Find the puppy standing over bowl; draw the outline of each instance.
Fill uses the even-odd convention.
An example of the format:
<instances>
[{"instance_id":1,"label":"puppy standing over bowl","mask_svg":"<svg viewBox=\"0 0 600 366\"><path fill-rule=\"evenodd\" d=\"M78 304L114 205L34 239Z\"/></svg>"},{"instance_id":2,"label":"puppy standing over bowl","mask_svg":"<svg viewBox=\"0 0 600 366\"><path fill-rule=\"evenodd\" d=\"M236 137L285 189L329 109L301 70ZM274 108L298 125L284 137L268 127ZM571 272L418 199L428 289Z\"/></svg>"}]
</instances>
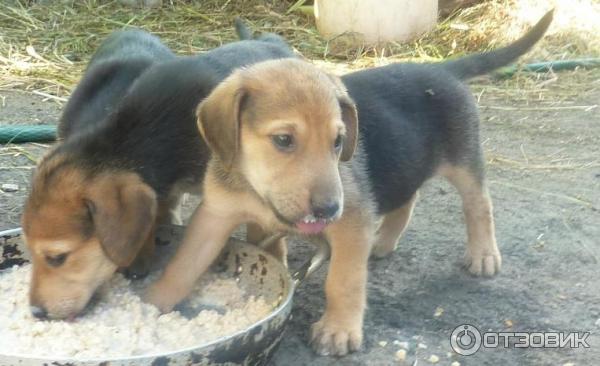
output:
<instances>
[{"instance_id":1,"label":"puppy standing over bowl","mask_svg":"<svg viewBox=\"0 0 600 366\"><path fill-rule=\"evenodd\" d=\"M339 81L298 60L268 61L236 72L219 85L200 105L197 112L199 129L213 152L204 181L204 200L195 212L182 244L160 279L148 291L147 300L167 312L187 295L198 278L217 256L233 229L243 222L255 222L266 231L292 231L326 238L333 249L325 287L327 301L324 315L312 326L312 343L317 352L324 355L343 355L361 347L363 315L366 303L367 262L373 244L377 255L389 254L409 220L417 190L425 180L438 173L447 177L457 188L463 200L468 232L467 261L469 271L476 275L492 275L500 271L501 259L495 239L491 202L485 186L483 157L479 143L477 106L471 94L460 80L489 72L512 61L525 52L543 36L552 19L549 12L530 32L509 47L444 63L425 65L400 64L354 73L342 78L358 108L361 124L358 128L355 106ZM377 229L376 221L383 215L383 221Z\"/></svg>"},{"instance_id":2,"label":"puppy standing over bowl","mask_svg":"<svg viewBox=\"0 0 600 366\"><path fill-rule=\"evenodd\" d=\"M130 274L137 277L146 275L153 251L155 226L164 221L180 222L177 213L180 195L185 191L197 191L210 153L197 131L194 108L223 79L235 68L273 58L294 57L293 52L280 37L266 34L255 40L245 40L226 45L199 56L155 58L145 56L146 44L132 37L130 42L113 43L114 37L100 48L85 76L66 108L59 128L63 139L57 147L47 154L38 166L26 204L22 222L27 244L33 255L33 275L30 295L33 314L39 317L66 318L76 316L86 307L97 288L121 268L127 268ZM127 83L123 81L134 79L129 70L138 64L138 54L147 63L163 61L143 71L126 93ZM114 72L96 71L104 58L121 62ZM242 38L250 33L238 22L237 27ZM156 40L154 45L170 55ZM142 38L157 40L145 33Z\"/></svg>"}]
</instances>

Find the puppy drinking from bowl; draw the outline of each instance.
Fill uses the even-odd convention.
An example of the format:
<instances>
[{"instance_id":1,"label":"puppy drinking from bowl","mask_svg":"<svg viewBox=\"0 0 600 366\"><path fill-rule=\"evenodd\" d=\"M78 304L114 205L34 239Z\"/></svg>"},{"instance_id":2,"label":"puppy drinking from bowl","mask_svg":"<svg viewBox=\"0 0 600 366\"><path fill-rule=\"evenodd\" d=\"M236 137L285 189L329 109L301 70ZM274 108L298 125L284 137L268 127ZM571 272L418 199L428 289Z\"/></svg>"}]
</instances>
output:
<instances>
[{"instance_id":1,"label":"puppy drinking from bowl","mask_svg":"<svg viewBox=\"0 0 600 366\"><path fill-rule=\"evenodd\" d=\"M242 223L253 222L267 232L294 232L326 239L331 244L332 256L325 286L326 308L320 320L313 325L311 338L314 349L321 355L343 355L361 346L363 315L366 305L367 262L370 254L382 256L391 252L409 220L418 188L433 175L442 175L456 186L462 198L468 233L466 264L472 274L491 276L501 269L501 256L496 244L491 201L485 183L484 162L479 139L477 107L471 94L461 81L506 65L527 51L542 37L552 20L551 11L521 39L504 48L439 64L398 64L357 72L343 77L341 82L298 60L267 61L236 72L219 85L197 108L198 126L212 153L203 185L204 199L193 216L182 245L160 279L149 288L146 299L167 313L187 295L195 282L217 256L233 229Z\"/></svg>"}]
</instances>

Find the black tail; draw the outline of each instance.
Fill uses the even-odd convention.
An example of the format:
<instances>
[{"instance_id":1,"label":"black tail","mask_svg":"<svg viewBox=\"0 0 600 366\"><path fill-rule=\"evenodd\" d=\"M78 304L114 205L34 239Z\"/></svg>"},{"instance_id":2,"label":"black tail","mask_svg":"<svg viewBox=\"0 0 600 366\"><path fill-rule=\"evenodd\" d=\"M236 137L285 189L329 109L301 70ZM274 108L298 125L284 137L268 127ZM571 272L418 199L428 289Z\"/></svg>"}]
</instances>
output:
<instances>
[{"instance_id":1,"label":"black tail","mask_svg":"<svg viewBox=\"0 0 600 366\"><path fill-rule=\"evenodd\" d=\"M443 63L440 65L457 77L463 80L488 73L496 69L507 65L514 61L519 57L524 54L537 42L542 38L552 21L553 17L553 9L544 15L533 28L522 37L510 45L493 51L475 54L455 60Z\"/></svg>"},{"instance_id":2,"label":"black tail","mask_svg":"<svg viewBox=\"0 0 600 366\"><path fill-rule=\"evenodd\" d=\"M237 17L236 16L234 23L235 29L238 36L240 40L250 40L254 39L254 35L253 33L247 26L241 18Z\"/></svg>"}]
</instances>

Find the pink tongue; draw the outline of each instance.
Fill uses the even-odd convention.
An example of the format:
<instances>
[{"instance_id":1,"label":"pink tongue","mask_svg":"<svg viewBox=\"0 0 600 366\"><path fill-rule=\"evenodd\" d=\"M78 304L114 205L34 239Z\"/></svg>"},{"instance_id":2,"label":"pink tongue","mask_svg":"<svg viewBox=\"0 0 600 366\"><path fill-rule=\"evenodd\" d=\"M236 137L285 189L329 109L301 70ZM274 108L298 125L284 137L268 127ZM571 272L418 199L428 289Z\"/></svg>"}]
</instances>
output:
<instances>
[{"instance_id":1,"label":"pink tongue","mask_svg":"<svg viewBox=\"0 0 600 366\"><path fill-rule=\"evenodd\" d=\"M305 234L316 234L322 231L327 225L328 224L324 221L320 221L320 220L314 223L306 223L302 221L296 223L296 226L299 231Z\"/></svg>"}]
</instances>

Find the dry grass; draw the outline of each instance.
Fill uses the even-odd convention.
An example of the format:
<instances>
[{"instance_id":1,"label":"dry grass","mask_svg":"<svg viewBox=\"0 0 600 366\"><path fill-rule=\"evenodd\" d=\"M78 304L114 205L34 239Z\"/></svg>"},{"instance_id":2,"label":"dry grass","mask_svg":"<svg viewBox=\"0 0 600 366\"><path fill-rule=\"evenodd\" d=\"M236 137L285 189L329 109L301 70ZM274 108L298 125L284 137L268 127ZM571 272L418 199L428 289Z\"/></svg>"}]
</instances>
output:
<instances>
[{"instance_id":1,"label":"dry grass","mask_svg":"<svg viewBox=\"0 0 600 366\"><path fill-rule=\"evenodd\" d=\"M536 45L535 49L522 58L526 61L561 60L588 57L600 57L600 2L593 0L490 0L472 7L463 9L441 21L436 28L412 42L401 44L389 44L382 48L349 49L342 38L340 47L327 47L338 51L332 55L351 61L354 67L378 66L398 61L438 61L451 57L493 49L515 40L540 19L548 10L555 8L554 20L546 36Z\"/></svg>"},{"instance_id":2,"label":"dry grass","mask_svg":"<svg viewBox=\"0 0 600 366\"><path fill-rule=\"evenodd\" d=\"M159 35L165 43L177 52L184 54L200 52L235 39L231 24L234 15L244 15L257 28L266 28L284 34L292 43L300 48L308 41L311 45L318 43L316 31L306 29L306 21L298 17L286 17L281 14L285 7L276 10L255 0L251 4L234 1L202 1L202 6L192 2L177 1L160 9L150 10L131 9L121 6L115 1L83 0L66 6L63 1L54 1L48 6L35 4L27 5L18 1L0 3L0 72L2 76L0 87L16 87L39 91L61 97L68 94L78 79L86 62L99 44L110 32L128 26L140 27ZM251 14L261 14L260 18Z\"/></svg>"},{"instance_id":3,"label":"dry grass","mask_svg":"<svg viewBox=\"0 0 600 366\"><path fill-rule=\"evenodd\" d=\"M441 22L438 27L419 39L406 44L390 44L380 48L344 47L342 51L335 51L338 40L328 42L319 37L311 17L299 12L286 13L296 1L222 0L189 1L173 0L160 9L142 10L123 7L116 1L84 0L74 1L56 0L46 1L47 5L21 0L5 0L0 3L0 88L16 88L30 90L63 102L79 78L84 65L100 42L112 31L128 26L136 26L158 34L172 49L181 54L201 52L235 39L231 24L234 16L241 15L258 31L271 31L281 34L306 57L319 60L324 66L339 72L402 60L430 61L493 48L506 43L516 38L554 4L557 9L555 22L546 38L524 59L533 60L566 59L587 56L600 56L600 23L594 20L600 19L600 4L592 0L556 0L552 1L532 0L492 0L459 12ZM552 83L553 74L542 80L536 77L518 76L495 87L499 89L533 90L542 82Z\"/></svg>"}]
</instances>

